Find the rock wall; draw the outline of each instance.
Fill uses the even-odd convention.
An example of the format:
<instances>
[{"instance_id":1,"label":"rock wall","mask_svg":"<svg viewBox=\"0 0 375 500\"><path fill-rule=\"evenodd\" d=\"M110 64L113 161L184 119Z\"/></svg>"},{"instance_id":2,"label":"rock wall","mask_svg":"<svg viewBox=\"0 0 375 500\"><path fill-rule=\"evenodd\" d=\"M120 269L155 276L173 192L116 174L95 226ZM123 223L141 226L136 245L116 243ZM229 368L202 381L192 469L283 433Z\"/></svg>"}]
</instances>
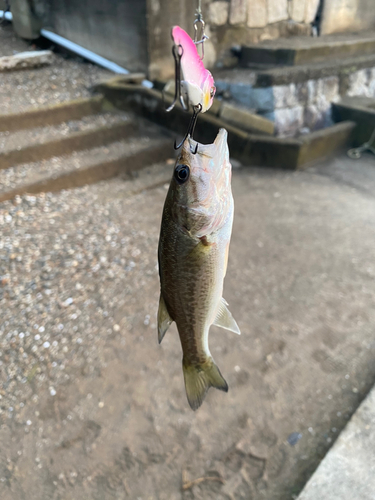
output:
<instances>
[{"instance_id":1,"label":"rock wall","mask_svg":"<svg viewBox=\"0 0 375 500\"><path fill-rule=\"evenodd\" d=\"M342 96L363 96L375 98L375 68L366 68L355 71L350 74L344 74L308 80L303 82L262 88L254 87L249 83L233 83L226 81L216 81L218 92L223 97L254 110L262 116L275 122L276 134L280 136L294 136L300 133L322 129L332 124L331 115L331 102L338 102Z\"/></svg>"},{"instance_id":2,"label":"rock wall","mask_svg":"<svg viewBox=\"0 0 375 500\"><path fill-rule=\"evenodd\" d=\"M375 28L375 0L324 0L322 16L321 34L327 34L343 32L352 32L366 30Z\"/></svg>"},{"instance_id":3,"label":"rock wall","mask_svg":"<svg viewBox=\"0 0 375 500\"><path fill-rule=\"evenodd\" d=\"M219 0L206 2L204 12L213 45L216 51L216 65L224 67L229 66L234 62L229 55L232 46L244 44L257 43L263 40L300 35L311 35L311 24L315 19L319 6L320 0Z\"/></svg>"},{"instance_id":4,"label":"rock wall","mask_svg":"<svg viewBox=\"0 0 375 500\"><path fill-rule=\"evenodd\" d=\"M314 20L321 0L202 0L202 13L206 23L207 33L210 38L205 45L205 66L210 67L216 66L223 67L229 67L237 61L231 55L230 48L243 44L256 43L262 40L299 35L311 35L311 24ZM193 30L194 12L198 5L198 0L147 0L150 71L150 78L168 79L173 73L173 62L170 56L171 45L170 32L171 26L178 24L182 27L192 36Z\"/></svg>"}]
</instances>

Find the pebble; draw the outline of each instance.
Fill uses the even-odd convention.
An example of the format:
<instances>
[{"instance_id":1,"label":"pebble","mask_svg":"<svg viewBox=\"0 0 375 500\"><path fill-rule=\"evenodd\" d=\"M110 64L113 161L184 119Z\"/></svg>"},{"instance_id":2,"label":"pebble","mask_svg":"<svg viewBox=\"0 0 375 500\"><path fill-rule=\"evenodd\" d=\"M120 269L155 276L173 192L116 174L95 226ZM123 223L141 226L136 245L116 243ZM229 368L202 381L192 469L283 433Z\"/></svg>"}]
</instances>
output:
<instances>
[{"instance_id":1,"label":"pebble","mask_svg":"<svg viewBox=\"0 0 375 500\"><path fill-rule=\"evenodd\" d=\"M20 412L32 405L32 413L39 410L39 395L56 396L61 386L74 379L73 374L83 372L88 376L105 367L105 347L111 332L123 332L125 338L134 320L127 320L126 314L135 315L134 305L128 304L129 293L139 292L157 280L156 256L152 261L140 249L157 245L158 228L151 227L151 235L134 227L134 215L139 216L139 203L115 194L116 188L121 193L121 183L96 185L63 192L19 196L16 203L9 201L0 204L0 222L9 214L11 221L2 227L2 237L0 243L3 247L0 263L0 307L3 312L0 324L0 365L7 365L7 373L0 369L0 425L9 418L22 419ZM140 300L138 321L155 330L154 311L149 312ZM22 260L10 260L15 247ZM49 223L51 213L57 221L52 232ZM112 320L121 313L124 326ZM103 186L108 186L108 196L103 200ZM130 272L136 286L128 284ZM101 262L94 276L91 270ZM44 294L46 285L51 294ZM73 260L77 262L78 266L70 266ZM21 220L18 216L19 212L25 214ZM25 409L19 405L25 402Z\"/></svg>"},{"instance_id":2,"label":"pebble","mask_svg":"<svg viewBox=\"0 0 375 500\"><path fill-rule=\"evenodd\" d=\"M89 89L94 83L110 78L112 74L104 69L92 64L82 64L78 58L64 58L58 54L54 54L55 61L53 65L46 67L6 73L2 73L0 82L1 108L1 113L16 112L38 105L52 104L83 97L88 97L90 93ZM19 52L30 50L28 42L19 38L15 38L12 26L2 25L0 33L0 56L13 55L16 46Z\"/></svg>"},{"instance_id":3,"label":"pebble","mask_svg":"<svg viewBox=\"0 0 375 500\"><path fill-rule=\"evenodd\" d=\"M302 437L302 434L297 432L294 432L290 434L287 439L288 443L292 446L295 446Z\"/></svg>"}]
</instances>

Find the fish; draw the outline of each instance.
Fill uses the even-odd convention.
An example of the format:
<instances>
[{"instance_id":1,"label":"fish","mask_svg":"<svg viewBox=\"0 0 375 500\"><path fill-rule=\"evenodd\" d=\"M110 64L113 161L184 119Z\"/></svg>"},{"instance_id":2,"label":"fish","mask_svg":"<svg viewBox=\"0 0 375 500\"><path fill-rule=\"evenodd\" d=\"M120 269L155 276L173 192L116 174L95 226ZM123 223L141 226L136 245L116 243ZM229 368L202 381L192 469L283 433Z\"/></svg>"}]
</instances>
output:
<instances>
[{"instance_id":1,"label":"fish","mask_svg":"<svg viewBox=\"0 0 375 500\"><path fill-rule=\"evenodd\" d=\"M212 105L216 89L213 76L210 71L206 69L198 53L196 45L190 36L180 26L174 26L172 30L172 37L176 45L182 47L181 66L184 78L181 82L181 86L185 95L188 99L191 105L195 107L202 106L201 113L206 112Z\"/></svg>"},{"instance_id":2,"label":"fish","mask_svg":"<svg viewBox=\"0 0 375 500\"><path fill-rule=\"evenodd\" d=\"M231 167L227 142L227 131L221 128L213 144L199 146L198 152L194 154L194 141L188 136L184 143L176 162L163 210L158 251L160 286L160 297L157 317L158 331L158 339L160 344L171 323L176 322L183 353L182 365L187 398L191 408L195 410L200 407L209 388L214 387L227 393L228 385L214 361L209 349L208 340L210 326L215 325L240 334L240 330L228 308L228 303L222 298L224 278L226 274L234 211L234 203L231 188Z\"/></svg>"}]
</instances>

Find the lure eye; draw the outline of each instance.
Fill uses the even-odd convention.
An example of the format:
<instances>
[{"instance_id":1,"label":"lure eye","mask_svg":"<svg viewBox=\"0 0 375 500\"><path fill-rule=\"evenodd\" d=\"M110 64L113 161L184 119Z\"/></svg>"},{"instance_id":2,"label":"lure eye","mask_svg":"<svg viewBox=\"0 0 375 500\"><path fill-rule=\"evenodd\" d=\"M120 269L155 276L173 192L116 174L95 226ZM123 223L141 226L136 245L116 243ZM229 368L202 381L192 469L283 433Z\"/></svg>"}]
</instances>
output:
<instances>
[{"instance_id":1,"label":"lure eye","mask_svg":"<svg viewBox=\"0 0 375 500\"><path fill-rule=\"evenodd\" d=\"M178 184L182 184L186 182L188 180L190 173L190 169L187 165L182 164L178 165L177 165L174 172L174 176Z\"/></svg>"},{"instance_id":2,"label":"lure eye","mask_svg":"<svg viewBox=\"0 0 375 500\"><path fill-rule=\"evenodd\" d=\"M216 87L214 86L212 87L211 88L210 93L210 97L213 98L215 94L216 90Z\"/></svg>"}]
</instances>

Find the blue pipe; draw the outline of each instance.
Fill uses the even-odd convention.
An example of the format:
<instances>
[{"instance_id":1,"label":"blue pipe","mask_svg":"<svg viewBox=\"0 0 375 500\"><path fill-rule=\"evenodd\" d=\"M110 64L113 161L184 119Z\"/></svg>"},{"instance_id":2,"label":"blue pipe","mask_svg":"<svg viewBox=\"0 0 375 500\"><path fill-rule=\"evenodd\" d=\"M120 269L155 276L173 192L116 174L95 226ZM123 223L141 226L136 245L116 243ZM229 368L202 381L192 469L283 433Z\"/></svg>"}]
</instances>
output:
<instances>
[{"instance_id":1,"label":"blue pipe","mask_svg":"<svg viewBox=\"0 0 375 500\"><path fill-rule=\"evenodd\" d=\"M109 60L73 42L68 40L57 34L52 32L45 29L41 29L41 35L53 42L69 50L86 59L115 73L120 74L129 74L128 70ZM147 80L143 80L142 85L148 88L153 88L153 83Z\"/></svg>"}]
</instances>

